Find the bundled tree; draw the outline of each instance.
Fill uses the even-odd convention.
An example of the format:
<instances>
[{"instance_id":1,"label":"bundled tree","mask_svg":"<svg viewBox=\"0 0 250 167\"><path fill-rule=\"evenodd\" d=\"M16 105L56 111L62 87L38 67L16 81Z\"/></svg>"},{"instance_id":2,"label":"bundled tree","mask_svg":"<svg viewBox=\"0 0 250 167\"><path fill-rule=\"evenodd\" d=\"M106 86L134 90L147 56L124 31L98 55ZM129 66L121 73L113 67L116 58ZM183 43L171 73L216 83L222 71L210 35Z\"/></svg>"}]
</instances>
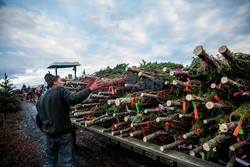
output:
<instances>
[{"instance_id":1,"label":"bundled tree","mask_svg":"<svg viewBox=\"0 0 250 167\"><path fill-rule=\"evenodd\" d=\"M202 46L197 46L194 51L194 54L199 57L194 58L190 66L185 66L169 62L163 63L153 63L143 60L139 67L134 66L130 67L126 66L124 71L119 73L118 68L114 69L108 68L101 71L105 76L114 77L113 73L118 75L125 81L124 88L116 89L115 85L101 92L93 92L90 98L91 101L86 101L80 107L74 106L72 113L72 121L79 125L91 126L96 125L103 127L103 132L122 137L131 137L161 146L160 151L172 149L205 159L219 164L224 166L229 160L233 167L233 162L242 157L243 153L248 153L248 147L250 139L249 127L250 119L250 87L249 72L250 58L249 54L232 54L226 47L222 46L218 51L225 57L221 58L220 54L216 57L208 55ZM120 67L126 64L122 64L118 66L120 71ZM228 150L228 154L224 153ZM93 104L86 104L89 102Z\"/></svg>"},{"instance_id":2,"label":"bundled tree","mask_svg":"<svg viewBox=\"0 0 250 167\"><path fill-rule=\"evenodd\" d=\"M7 123L7 114L9 113L13 113L21 110L21 106L20 102L17 97L13 89L15 88L8 77L6 73L5 73L4 77L4 81L0 84L0 113L3 113L4 115L4 119L3 126L6 127Z\"/></svg>"}]
</instances>

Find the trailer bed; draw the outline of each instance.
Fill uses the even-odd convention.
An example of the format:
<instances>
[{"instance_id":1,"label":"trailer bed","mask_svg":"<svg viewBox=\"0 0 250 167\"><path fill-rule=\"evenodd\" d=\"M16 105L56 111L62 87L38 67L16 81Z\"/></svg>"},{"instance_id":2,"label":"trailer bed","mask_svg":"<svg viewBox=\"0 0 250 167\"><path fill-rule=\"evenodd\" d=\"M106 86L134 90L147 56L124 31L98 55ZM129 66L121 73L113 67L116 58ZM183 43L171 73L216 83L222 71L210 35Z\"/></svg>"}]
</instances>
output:
<instances>
[{"instance_id":1,"label":"trailer bed","mask_svg":"<svg viewBox=\"0 0 250 167\"><path fill-rule=\"evenodd\" d=\"M125 148L146 156L155 160L159 161L172 167L186 167L184 166L191 167L219 167L222 165L217 164L197 158L183 153L172 150L164 151L165 152L160 151L160 146L137 139L136 138L128 137L112 136L110 132L102 132L102 130L106 128L104 128L96 125L90 127L86 127L78 123L74 122L73 124L78 128L93 132L100 135L107 137L110 141L119 145Z\"/></svg>"}]
</instances>

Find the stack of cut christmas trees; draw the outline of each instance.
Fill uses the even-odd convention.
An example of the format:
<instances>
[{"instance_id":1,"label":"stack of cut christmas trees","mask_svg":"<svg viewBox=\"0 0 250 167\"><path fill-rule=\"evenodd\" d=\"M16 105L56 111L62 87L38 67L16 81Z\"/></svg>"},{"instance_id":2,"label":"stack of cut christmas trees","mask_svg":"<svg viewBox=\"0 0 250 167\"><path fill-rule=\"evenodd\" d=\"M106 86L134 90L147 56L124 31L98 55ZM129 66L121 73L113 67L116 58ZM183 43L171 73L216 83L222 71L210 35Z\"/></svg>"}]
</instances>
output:
<instances>
[{"instance_id":1,"label":"stack of cut christmas trees","mask_svg":"<svg viewBox=\"0 0 250 167\"><path fill-rule=\"evenodd\" d=\"M170 149L177 150L207 160L223 165L234 166L235 163L245 165L249 164L249 150L248 146L250 138L249 128L250 126L250 55L241 53L232 53L225 45L219 48L220 55L214 56L209 56L202 46L197 46L193 52L197 57L193 58L191 65L184 68L181 64L167 63L147 63L143 62L140 67L129 67L125 64L118 65L113 70L108 68L95 73L95 77L88 77L74 81L67 81L68 86L80 89L87 87L97 79L102 79L103 83L102 89L92 93L87 100L80 105L72 106L72 122L86 126L98 125L104 127L103 133L109 133L123 137L132 137L136 138L159 145L161 151L166 151ZM120 78L110 79L114 76ZM106 78L101 78L104 74Z\"/></svg>"}]
</instances>

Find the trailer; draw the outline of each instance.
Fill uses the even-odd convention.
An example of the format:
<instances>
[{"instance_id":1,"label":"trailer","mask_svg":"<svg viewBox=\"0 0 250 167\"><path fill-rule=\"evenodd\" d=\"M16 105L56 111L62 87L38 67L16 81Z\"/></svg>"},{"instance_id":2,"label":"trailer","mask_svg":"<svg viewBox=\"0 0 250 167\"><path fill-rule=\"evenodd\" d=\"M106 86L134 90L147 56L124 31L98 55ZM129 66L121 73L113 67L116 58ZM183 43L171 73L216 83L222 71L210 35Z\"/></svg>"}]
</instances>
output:
<instances>
[{"instance_id":1,"label":"trailer","mask_svg":"<svg viewBox=\"0 0 250 167\"><path fill-rule=\"evenodd\" d=\"M219 47L219 52L225 57L225 61L220 60L208 55L202 46L197 46L193 53L197 56L187 68L179 67L176 63L174 68L171 64L150 64L138 67L134 66L130 67L126 66L125 69L116 69L105 71L96 72L94 76L103 82L101 89L93 92L83 104L76 106L72 106L71 111L72 117L76 118L73 122L80 128L85 129L109 138L112 142L153 159L167 164L170 166L217 166L224 165L231 166L244 164L245 166L249 165L249 130L248 132L250 114L249 110L250 106L249 86L250 82L248 73L242 73L243 64L249 65L248 54L234 54L225 46ZM80 86L87 82L87 79L82 79L79 88L84 89L88 87ZM106 82L119 79L125 82ZM73 86L76 82L67 82Z\"/></svg>"},{"instance_id":2,"label":"trailer","mask_svg":"<svg viewBox=\"0 0 250 167\"><path fill-rule=\"evenodd\" d=\"M109 139L111 142L142 155L144 155L156 161L158 161L169 166L174 167L211 167L220 167L221 165L207 161L179 152L173 150L161 151L160 150L160 146L156 145L152 143L144 142L141 140L135 138L129 137L112 136L110 132L103 132L104 128L100 126L96 125L90 127L86 127L77 122L72 122L75 126L76 127L80 129L92 132L105 137Z\"/></svg>"}]
</instances>

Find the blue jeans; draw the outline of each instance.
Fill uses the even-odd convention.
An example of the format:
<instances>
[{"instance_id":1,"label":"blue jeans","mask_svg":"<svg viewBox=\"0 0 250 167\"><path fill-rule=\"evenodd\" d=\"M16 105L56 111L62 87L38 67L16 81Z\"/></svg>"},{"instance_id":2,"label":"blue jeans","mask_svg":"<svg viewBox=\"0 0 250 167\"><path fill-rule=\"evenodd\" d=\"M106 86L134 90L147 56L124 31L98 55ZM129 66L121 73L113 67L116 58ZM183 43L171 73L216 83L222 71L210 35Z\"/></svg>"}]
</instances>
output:
<instances>
[{"instance_id":1,"label":"blue jeans","mask_svg":"<svg viewBox=\"0 0 250 167\"><path fill-rule=\"evenodd\" d=\"M73 138L71 133L67 133L58 137L53 137L46 135L46 147L45 151L46 155L45 161L46 167L55 167L57 162L58 156L59 153L60 155L61 161L63 166L66 167L74 167L74 145Z\"/></svg>"}]
</instances>

